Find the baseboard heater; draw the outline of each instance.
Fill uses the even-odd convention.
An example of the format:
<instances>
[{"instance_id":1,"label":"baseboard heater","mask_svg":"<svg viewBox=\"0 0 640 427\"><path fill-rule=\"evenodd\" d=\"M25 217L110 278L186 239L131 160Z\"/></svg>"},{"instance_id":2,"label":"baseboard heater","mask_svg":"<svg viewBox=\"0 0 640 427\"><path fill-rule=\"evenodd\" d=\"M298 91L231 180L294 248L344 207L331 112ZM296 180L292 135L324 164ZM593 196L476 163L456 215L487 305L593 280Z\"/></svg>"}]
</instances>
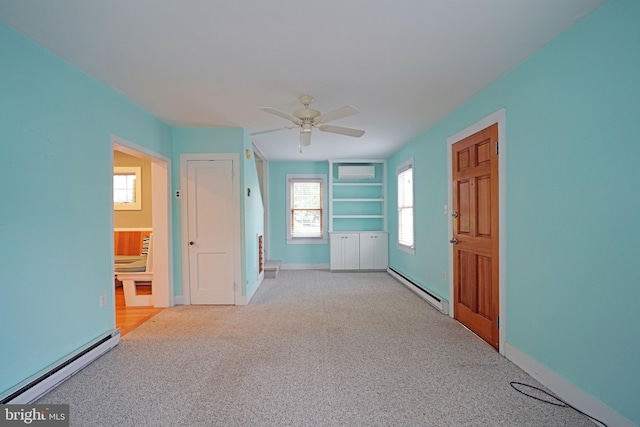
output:
<instances>
[{"instance_id":1,"label":"baseboard heater","mask_svg":"<svg viewBox=\"0 0 640 427\"><path fill-rule=\"evenodd\" d=\"M444 314L449 314L448 305L449 307L448 301L443 300L424 289L410 279L405 276L401 273L390 267L388 267L387 272L397 280L427 302L436 308Z\"/></svg>"},{"instance_id":2,"label":"baseboard heater","mask_svg":"<svg viewBox=\"0 0 640 427\"><path fill-rule=\"evenodd\" d=\"M84 346L10 390L4 395L0 397L0 404L30 404L54 388L117 345L120 338L120 330L116 329L93 340Z\"/></svg>"}]
</instances>

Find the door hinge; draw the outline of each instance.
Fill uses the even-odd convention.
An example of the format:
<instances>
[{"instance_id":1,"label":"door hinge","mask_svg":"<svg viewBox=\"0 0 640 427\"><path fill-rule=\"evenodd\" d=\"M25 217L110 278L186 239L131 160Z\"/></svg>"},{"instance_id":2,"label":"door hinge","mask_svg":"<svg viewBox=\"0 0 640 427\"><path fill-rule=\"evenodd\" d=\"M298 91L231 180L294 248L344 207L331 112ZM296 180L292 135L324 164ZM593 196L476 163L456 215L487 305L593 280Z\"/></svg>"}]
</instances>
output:
<instances>
[{"instance_id":1,"label":"door hinge","mask_svg":"<svg viewBox=\"0 0 640 427\"><path fill-rule=\"evenodd\" d=\"M497 327L499 330L500 326L500 318L498 315L497 320Z\"/></svg>"},{"instance_id":2,"label":"door hinge","mask_svg":"<svg viewBox=\"0 0 640 427\"><path fill-rule=\"evenodd\" d=\"M499 142L496 142L495 148L496 150L496 154L499 154Z\"/></svg>"}]
</instances>

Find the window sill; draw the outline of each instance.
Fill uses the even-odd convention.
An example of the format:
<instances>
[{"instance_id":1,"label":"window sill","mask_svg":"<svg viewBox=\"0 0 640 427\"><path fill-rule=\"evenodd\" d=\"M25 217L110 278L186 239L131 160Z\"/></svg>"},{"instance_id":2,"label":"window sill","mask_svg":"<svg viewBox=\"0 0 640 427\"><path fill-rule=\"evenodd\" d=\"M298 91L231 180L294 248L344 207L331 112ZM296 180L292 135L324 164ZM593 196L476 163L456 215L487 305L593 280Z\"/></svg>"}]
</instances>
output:
<instances>
[{"instance_id":1,"label":"window sill","mask_svg":"<svg viewBox=\"0 0 640 427\"><path fill-rule=\"evenodd\" d=\"M411 246L403 245L398 243L397 246L397 248L401 251L414 255L415 253L415 248Z\"/></svg>"},{"instance_id":2,"label":"window sill","mask_svg":"<svg viewBox=\"0 0 640 427\"><path fill-rule=\"evenodd\" d=\"M328 242L327 237L322 237L324 238L291 238L287 239L287 244L327 244Z\"/></svg>"}]
</instances>

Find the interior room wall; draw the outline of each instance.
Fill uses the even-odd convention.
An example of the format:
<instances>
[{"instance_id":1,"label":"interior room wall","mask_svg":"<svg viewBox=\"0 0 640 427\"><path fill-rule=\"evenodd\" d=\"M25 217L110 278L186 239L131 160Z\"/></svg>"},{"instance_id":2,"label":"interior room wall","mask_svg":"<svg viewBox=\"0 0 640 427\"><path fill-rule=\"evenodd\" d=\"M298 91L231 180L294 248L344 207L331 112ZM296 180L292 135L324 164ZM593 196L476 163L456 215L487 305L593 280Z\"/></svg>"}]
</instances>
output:
<instances>
[{"instance_id":1,"label":"interior room wall","mask_svg":"<svg viewBox=\"0 0 640 427\"><path fill-rule=\"evenodd\" d=\"M114 228L119 229L134 229L139 228L152 229L152 210L151 205L152 201L151 170L151 162L146 159L129 155L119 151L114 151L114 167L119 166L137 166L141 168L141 175L140 179L142 187L141 189L142 205L142 210L114 210Z\"/></svg>"},{"instance_id":2,"label":"interior room wall","mask_svg":"<svg viewBox=\"0 0 640 427\"><path fill-rule=\"evenodd\" d=\"M416 252L413 256L395 249L397 217L394 207L397 199L393 185L389 185L390 264L441 296L449 295L440 273L448 270L448 217L442 213L447 200L446 139L504 107L506 111L506 150L501 152L501 161L506 161L506 229L499 232L506 233L506 337L507 343L636 424L640 424L640 406L636 405L640 390L640 376L636 355L640 353L640 312L636 303L640 294L640 270L636 267L640 256L640 225L634 218L640 207L636 189L640 183L637 167L640 151L637 135L637 121L640 110L640 54L640 2L628 0L611 0L484 90L389 159L389 182L395 182L395 166L415 155Z\"/></svg>"},{"instance_id":3,"label":"interior room wall","mask_svg":"<svg viewBox=\"0 0 640 427\"><path fill-rule=\"evenodd\" d=\"M0 328L0 393L8 390L79 348L114 328L113 263L112 134L169 157L171 153L171 132L168 126L102 83L89 76L4 24L0 23L0 135L0 180L5 184L0 189L1 200L10 201L10 209L0 209L0 241L13 243L0 245L0 270L2 274L2 296L0 300L0 323L12 326ZM100 308L100 295L106 296L107 306Z\"/></svg>"},{"instance_id":4,"label":"interior room wall","mask_svg":"<svg viewBox=\"0 0 640 427\"><path fill-rule=\"evenodd\" d=\"M319 244L287 244L286 219L289 214L286 209L286 174L325 174L328 181L329 169L328 162L283 162L271 161L269 165L269 207L269 253L270 259L281 261L283 265L316 265L325 268L330 263L329 243Z\"/></svg>"}]
</instances>

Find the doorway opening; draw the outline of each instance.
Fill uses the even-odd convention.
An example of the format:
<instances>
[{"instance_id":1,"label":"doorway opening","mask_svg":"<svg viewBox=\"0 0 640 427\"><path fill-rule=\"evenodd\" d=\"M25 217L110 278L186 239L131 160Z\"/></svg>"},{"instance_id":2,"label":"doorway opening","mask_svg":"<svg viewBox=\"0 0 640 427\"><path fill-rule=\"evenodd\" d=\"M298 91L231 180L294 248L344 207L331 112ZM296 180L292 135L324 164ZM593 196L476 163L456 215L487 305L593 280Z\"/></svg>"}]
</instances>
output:
<instances>
[{"instance_id":1,"label":"doorway opening","mask_svg":"<svg viewBox=\"0 0 640 427\"><path fill-rule=\"evenodd\" d=\"M123 335L138 326L163 309L174 305L173 297L172 264L170 247L171 235L169 185L170 159L118 137L112 136L112 158L114 166L121 165L125 166L134 165L143 166L139 184L142 190L142 209L136 212L124 211L130 215L116 216L116 210L112 211L112 226L114 234L114 253L128 246L142 247L142 236L153 233L152 240L153 249L149 254L153 268L153 278L151 282L136 287L138 295L147 295L151 303L144 307L134 307L125 305L124 290L117 287L118 282L114 281L114 301L116 316L116 327L120 328ZM119 235L122 241L117 243Z\"/></svg>"}]
</instances>

